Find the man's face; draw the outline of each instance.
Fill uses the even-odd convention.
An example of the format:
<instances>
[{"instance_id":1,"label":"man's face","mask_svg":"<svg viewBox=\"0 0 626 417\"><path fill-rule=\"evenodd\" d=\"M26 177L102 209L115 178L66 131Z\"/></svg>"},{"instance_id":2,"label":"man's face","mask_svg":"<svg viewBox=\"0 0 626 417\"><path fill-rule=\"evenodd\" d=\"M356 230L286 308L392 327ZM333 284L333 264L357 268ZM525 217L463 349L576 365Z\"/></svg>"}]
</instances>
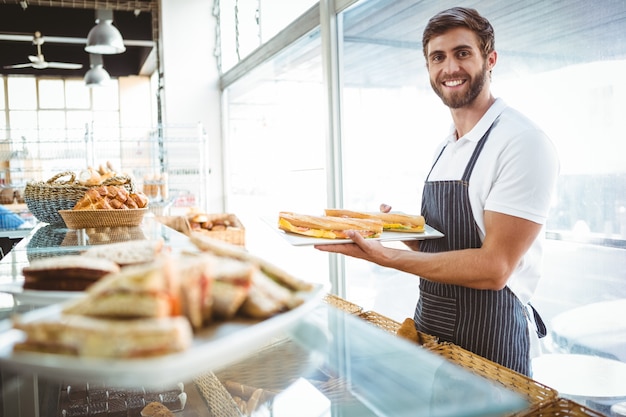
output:
<instances>
[{"instance_id":1,"label":"man's face","mask_svg":"<svg viewBox=\"0 0 626 417\"><path fill-rule=\"evenodd\" d=\"M476 35L467 28L456 28L450 30L442 35L431 38L428 44L427 64L432 88L447 106L454 109L462 108L471 105L483 90L489 79L489 72L495 62L495 52L491 53L487 58L483 58Z\"/></svg>"}]
</instances>

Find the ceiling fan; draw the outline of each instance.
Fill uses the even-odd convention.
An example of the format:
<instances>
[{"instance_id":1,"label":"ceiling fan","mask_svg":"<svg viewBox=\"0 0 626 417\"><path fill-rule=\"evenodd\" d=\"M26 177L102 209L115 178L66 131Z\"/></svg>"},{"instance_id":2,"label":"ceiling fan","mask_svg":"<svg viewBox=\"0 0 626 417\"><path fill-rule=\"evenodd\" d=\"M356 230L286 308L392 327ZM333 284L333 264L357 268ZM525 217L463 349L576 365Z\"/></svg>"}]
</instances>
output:
<instances>
[{"instance_id":1,"label":"ceiling fan","mask_svg":"<svg viewBox=\"0 0 626 417\"><path fill-rule=\"evenodd\" d=\"M38 30L34 35L32 43L37 46L37 55L28 55L30 62L26 63L4 66L5 69L31 68L38 69L54 68L61 69L80 69L84 65L75 63L53 62L46 61L41 51L41 47L44 42L44 39Z\"/></svg>"}]
</instances>

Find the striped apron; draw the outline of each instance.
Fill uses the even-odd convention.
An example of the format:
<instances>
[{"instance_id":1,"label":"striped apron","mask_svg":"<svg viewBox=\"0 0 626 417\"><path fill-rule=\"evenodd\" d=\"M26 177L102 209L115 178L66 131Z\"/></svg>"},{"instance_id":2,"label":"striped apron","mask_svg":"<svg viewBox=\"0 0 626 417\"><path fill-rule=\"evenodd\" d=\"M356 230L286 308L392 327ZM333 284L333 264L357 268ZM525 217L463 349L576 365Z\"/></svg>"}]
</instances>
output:
<instances>
[{"instance_id":1,"label":"striped apron","mask_svg":"<svg viewBox=\"0 0 626 417\"><path fill-rule=\"evenodd\" d=\"M438 283L420 277L420 295L415 311L414 320L419 331L436 336L442 341L447 341L458 345L474 353L525 375L530 375L530 340L525 307L508 287L498 291L492 290L479 290L455 285ZM428 181L432 168L423 187L422 212L427 224L444 233L445 237L440 239L426 240L420 242L420 252L439 252L481 247L482 243L470 204L468 185L475 164L488 138L491 127L481 139L467 165L461 180ZM441 153L433 165L438 162Z\"/></svg>"}]
</instances>

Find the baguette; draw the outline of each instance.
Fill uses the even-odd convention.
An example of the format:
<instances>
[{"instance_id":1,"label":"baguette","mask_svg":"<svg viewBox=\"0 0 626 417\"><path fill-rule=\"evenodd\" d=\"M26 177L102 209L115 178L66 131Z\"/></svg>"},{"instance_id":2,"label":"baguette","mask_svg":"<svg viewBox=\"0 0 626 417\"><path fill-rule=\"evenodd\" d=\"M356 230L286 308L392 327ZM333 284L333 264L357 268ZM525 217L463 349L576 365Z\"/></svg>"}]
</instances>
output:
<instances>
[{"instance_id":1,"label":"baguette","mask_svg":"<svg viewBox=\"0 0 626 417\"><path fill-rule=\"evenodd\" d=\"M346 231L355 231L365 238L375 238L380 236L383 230L383 223L380 219L372 218L354 218L330 216L316 216L287 212L280 212L279 215L278 225L279 229L292 233L312 237L330 239L344 239L348 238Z\"/></svg>"},{"instance_id":2,"label":"baguette","mask_svg":"<svg viewBox=\"0 0 626 417\"><path fill-rule=\"evenodd\" d=\"M326 209L325 212L326 216L330 216L346 218L367 219L377 219L383 222L383 230L398 232L424 232L425 228L425 220L423 216L419 215L412 215L400 213L372 213L340 209Z\"/></svg>"}]
</instances>

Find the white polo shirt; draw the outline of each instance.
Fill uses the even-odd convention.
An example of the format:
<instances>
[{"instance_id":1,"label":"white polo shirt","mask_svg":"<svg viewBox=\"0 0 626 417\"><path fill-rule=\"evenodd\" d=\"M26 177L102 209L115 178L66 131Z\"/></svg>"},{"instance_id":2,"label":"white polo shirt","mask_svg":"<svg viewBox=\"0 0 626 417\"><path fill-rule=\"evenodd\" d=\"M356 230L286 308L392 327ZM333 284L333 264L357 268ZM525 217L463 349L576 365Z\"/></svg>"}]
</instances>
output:
<instances>
[{"instance_id":1,"label":"white polo shirt","mask_svg":"<svg viewBox=\"0 0 626 417\"><path fill-rule=\"evenodd\" d=\"M493 123L494 125L470 177L468 190L473 214L483 240L485 235L484 210L494 211L526 219L544 225L548 214L553 192L559 172L559 162L555 147L543 131L521 113L507 106L502 99L497 99L473 129L464 136L456 140L454 126L445 141L436 150L435 159L444 145L446 148L429 176L429 181L460 179L478 142ZM542 246L544 235L543 230L523 258L508 282L509 287L525 305L535 291L539 279L542 259Z\"/></svg>"}]
</instances>

